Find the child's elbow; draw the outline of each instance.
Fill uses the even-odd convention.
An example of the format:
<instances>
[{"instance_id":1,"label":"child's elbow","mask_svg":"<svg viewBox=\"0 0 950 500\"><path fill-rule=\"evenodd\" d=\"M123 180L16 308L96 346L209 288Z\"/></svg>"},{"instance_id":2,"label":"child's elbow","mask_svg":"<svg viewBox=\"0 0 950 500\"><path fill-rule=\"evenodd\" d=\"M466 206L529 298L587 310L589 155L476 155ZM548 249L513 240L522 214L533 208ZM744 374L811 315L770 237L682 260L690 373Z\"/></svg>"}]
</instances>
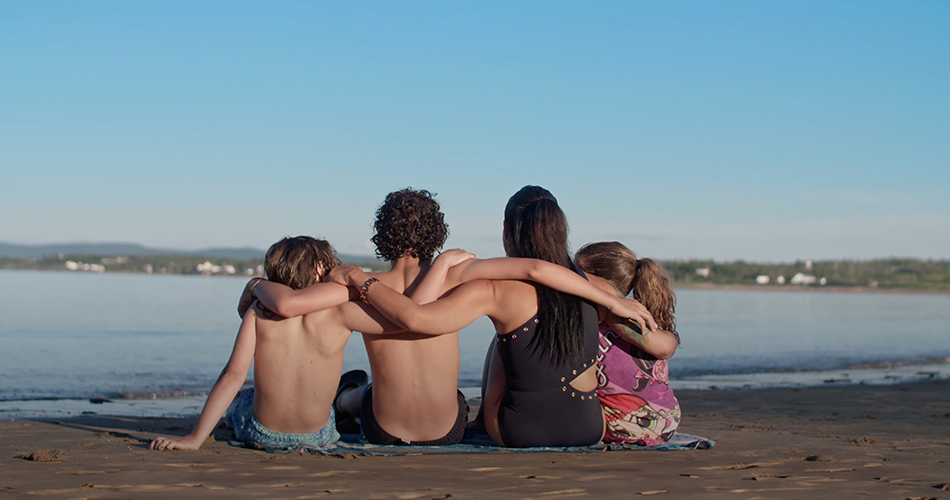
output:
<instances>
[{"instance_id":1,"label":"child's elbow","mask_svg":"<svg viewBox=\"0 0 950 500\"><path fill-rule=\"evenodd\" d=\"M658 346L652 354L659 359L669 359L676 353L677 347L675 340L671 342L665 342Z\"/></svg>"},{"instance_id":2,"label":"child's elbow","mask_svg":"<svg viewBox=\"0 0 950 500\"><path fill-rule=\"evenodd\" d=\"M537 282L541 281L546 274L546 269L545 263L537 260L532 260L530 264L527 269L527 278L532 281Z\"/></svg>"},{"instance_id":3,"label":"child's elbow","mask_svg":"<svg viewBox=\"0 0 950 500\"><path fill-rule=\"evenodd\" d=\"M409 313L400 315L400 321L408 331L419 333L427 333L428 323L423 316L416 314Z\"/></svg>"},{"instance_id":4,"label":"child's elbow","mask_svg":"<svg viewBox=\"0 0 950 500\"><path fill-rule=\"evenodd\" d=\"M660 359L668 360L674 355L676 351L676 347L672 346L667 349L662 350L656 357Z\"/></svg>"},{"instance_id":5,"label":"child's elbow","mask_svg":"<svg viewBox=\"0 0 950 500\"><path fill-rule=\"evenodd\" d=\"M436 335L444 333L436 321L428 314L420 308L409 308L401 311L394 317L395 322L406 328L407 331L421 334L432 335Z\"/></svg>"}]
</instances>

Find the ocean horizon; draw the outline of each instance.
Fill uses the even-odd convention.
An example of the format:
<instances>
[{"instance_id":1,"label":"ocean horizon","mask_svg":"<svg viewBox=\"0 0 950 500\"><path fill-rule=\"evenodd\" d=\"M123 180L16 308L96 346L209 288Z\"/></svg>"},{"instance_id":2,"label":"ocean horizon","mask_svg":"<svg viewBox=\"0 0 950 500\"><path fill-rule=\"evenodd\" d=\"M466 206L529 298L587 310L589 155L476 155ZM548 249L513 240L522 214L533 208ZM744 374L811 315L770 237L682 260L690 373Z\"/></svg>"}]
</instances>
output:
<instances>
[{"instance_id":1,"label":"ocean horizon","mask_svg":"<svg viewBox=\"0 0 950 500\"><path fill-rule=\"evenodd\" d=\"M168 275L106 274L0 270L0 311L6 320L0 327L0 418L21 418L25 415L66 415L92 411L162 416L199 413L205 397L227 360L240 322L235 309L245 278ZM677 323L683 344L669 363L673 389L751 389L773 387L804 387L834 384L882 384L950 377L950 296L899 294L776 293L751 290L710 290L678 289ZM482 317L460 333L460 386L469 397L477 396L483 359L493 332L491 321ZM344 370L370 367L359 334L353 334L345 350Z\"/></svg>"}]
</instances>

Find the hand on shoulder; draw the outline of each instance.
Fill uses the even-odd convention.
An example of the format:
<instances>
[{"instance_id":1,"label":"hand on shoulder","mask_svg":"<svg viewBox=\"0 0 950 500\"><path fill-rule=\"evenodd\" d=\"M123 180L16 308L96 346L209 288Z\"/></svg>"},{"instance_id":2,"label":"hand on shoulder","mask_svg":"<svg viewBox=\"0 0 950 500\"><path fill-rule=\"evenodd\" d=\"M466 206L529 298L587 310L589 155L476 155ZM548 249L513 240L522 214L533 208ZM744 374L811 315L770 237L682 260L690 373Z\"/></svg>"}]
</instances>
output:
<instances>
[{"instance_id":1,"label":"hand on shoulder","mask_svg":"<svg viewBox=\"0 0 950 500\"><path fill-rule=\"evenodd\" d=\"M436 258L436 261L443 263L448 267L452 267L461 263L467 260L474 259L476 258L475 254L470 253L463 249L457 248L455 249L450 249L443 252Z\"/></svg>"},{"instance_id":2,"label":"hand on shoulder","mask_svg":"<svg viewBox=\"0 0 950 500\"><path fill-rule=\"evenodd\" d=\"M657 323L647 308L637 300L618 297L616 306L610 308L610 310L615 316L632 320L639 324L641 332L645 334L658 329Z\"/></svg>"},{"instance_id":3,"label":"hand on shoulder","mask_svg":"<svg viewBox=\"0 0 950 500\"><path fill-rule=\"evenodd\" d=\"M369 276L361 267L345 264L340 264L333 268L326 276L324 281L337 283L346 286L360 286Z\"/></svg>"},{"instance_id":4,"label":"hand on shoulder","mask_svg":"<svg viewBox=\"0 0 950 500\"><path fill-rule=\"evenodd\" d=\"M285 318L266 308L258 301L254 301L253 305L248 309L248 313L254 314L258 317L271 321L278 321Z\"/></svg>"},{"instance_id":5,"label":"hand on shoulder","mask_svg":"<svg viewBox=\"0 0 950 500\"><path fill-rule=\"evenodd\" d=\"M248 310L256 300L254 293L254 290L259 283L265 279L260 277L256 277L249 280L245 287L239 300L238 309L239 316L243 318Z\"/></svg>"}]
</instances>

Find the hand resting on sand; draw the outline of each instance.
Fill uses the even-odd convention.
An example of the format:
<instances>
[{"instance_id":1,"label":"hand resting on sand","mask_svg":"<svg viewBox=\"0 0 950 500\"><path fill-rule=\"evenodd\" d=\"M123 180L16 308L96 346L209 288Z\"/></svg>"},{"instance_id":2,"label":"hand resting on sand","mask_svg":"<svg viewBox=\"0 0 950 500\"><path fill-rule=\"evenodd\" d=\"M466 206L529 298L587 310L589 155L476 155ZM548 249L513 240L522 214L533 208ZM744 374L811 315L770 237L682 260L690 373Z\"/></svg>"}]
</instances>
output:
<instances>
[{"instance_id":1,"label":"hand resting on sand","mask_svg":"<svg viewBox=\"0 0 950 500\"><path fill-rule=\"evenodd\" d=\"M158 437L152 440L149 447L152 450L168 451L175 450L198 450L205 440L201 438L190 434L181 438Z\"/></svg>"}]
</instances>

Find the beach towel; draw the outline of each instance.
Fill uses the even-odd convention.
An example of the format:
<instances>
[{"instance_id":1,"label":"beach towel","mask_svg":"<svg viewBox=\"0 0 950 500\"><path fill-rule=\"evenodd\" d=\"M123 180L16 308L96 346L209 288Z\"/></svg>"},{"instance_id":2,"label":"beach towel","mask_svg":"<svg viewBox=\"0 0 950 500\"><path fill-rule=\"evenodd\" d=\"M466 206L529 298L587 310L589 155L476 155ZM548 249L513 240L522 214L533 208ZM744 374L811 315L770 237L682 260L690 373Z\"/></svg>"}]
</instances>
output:
<instances>
[{"instance_id":1,"label":"beach towel","mask_svg":"<svg viewBox=\"0 0 950 500\"><path fill-rule=\"evenodd\" d=\"M441 446L413 446L375 445L362 440L358 434L344 434L335 446L322 449L294 448L265 448L265 451L276 453L301 452L338 456L350 454L361 456L397 456L431 454L503 453L531 453L548 452L571 453L588 453L610 451L663 451L686 450L703 450L712 448L716 444L712 440L699 436L676 432L669 441L652 446L644 446L629 444L613 444L599 443L591 446L569 447L551 447L507 448L496 445L487 434L469 432L460 444ZM231 445L242 446L240 442L232 440Z\"/></svg>"}]
</instances>

